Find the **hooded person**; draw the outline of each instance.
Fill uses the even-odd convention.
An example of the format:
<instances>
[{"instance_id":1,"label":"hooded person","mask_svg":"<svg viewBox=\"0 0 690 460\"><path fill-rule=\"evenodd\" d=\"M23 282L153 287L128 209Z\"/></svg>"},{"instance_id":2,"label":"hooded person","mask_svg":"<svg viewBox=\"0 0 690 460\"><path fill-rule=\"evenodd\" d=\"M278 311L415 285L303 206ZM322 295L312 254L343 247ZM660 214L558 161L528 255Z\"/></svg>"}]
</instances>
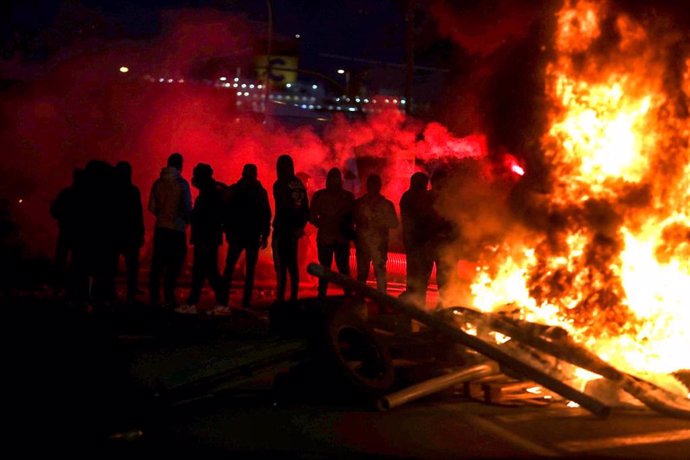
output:
<instances>
[{"instance_id":1,"label":"hooded person","mask_svg":"<svg viewBox=\"0 0 690 460\"><path fill-rule=\"evenodd\" d=\"M293 159L288 155L281 155L277 160L276 166L277 178L273 186L273 192L275 207L275 213L273 224L272 250L277 277L276 301L284 301L288 272L290 275L290 300L296 300L298 295L299 279L299 271L297 251L299 239L304 233L304 229L309 217L309 202L304 184L295 176Z\"/></svg>"},{"instance_id":2,"label":"hooded person","mask_svg":"<svg viewBox=\"0 0 690 460\"><path fill-rule=\"evenodd\" d=\"M410 188L403 193L400 201L403 241L406 254L407 278L406 295L410 295L416 302L425 304L427 286L433 267L434 262L430 237L431 225L434 215L431 200L431 194L428 188L429 178L425 173L417 172L410 178Z\"/></svg>"},{"instance_id":3,"label":"hooded person","mask_svg":"<svg viewBox=\"0 0 690 460\"><path fill-rule=\"evenodd\" d=\"M254 284L255 270L258 259L259 251L267 247L270 231L271 211L267 192L258 179L258 171L255 164L245 164L243 169L242 178L228 188L228 201L225 208L224 215L226 238L229 245L224 274L225 283L230 287L235 266L242 252L245 251L245 277L242 304L242 308L249 308Z\"/></svg>"},{"instance_id":4,"label":"hooded person","mask_svg":"<svg viewBox=\"0 0 690 460\"><path fill-rule=\"evenodd\" d=\"M349 275L349 251L350 241L354 236L353 212L354 200L354 195L343 188L341 171L337 168L333 168L327 173L326 187L314 193L310 214L310 222L318 229L316 238L319 263L327 268L331 267L334 258L339 272L345 275ZM318 295L322 297L326 296L328 283L325 279L319 279Z\"/></svg>"},{"instance_id":5,"label":"hooded person","mask_svg":"<svg viewBox=\"0 0 690 460\"><path fill-rule=\"evenodd\" d=\"M145 232L143 218L143 210L139 188L132 184L132 169L130 163L121 161L116 164L115 168L118 190L116 201L118 205L118 252L124 259L126 268L127 292L127 302L131 304L135 301L138 290L139 262L140 249L144 242L144 236Z\"/></svg>"},{"instance_id":6,"label":"hooded person","mask_svg":"<svg viewBox=\"0 0 690 460\"><path fill-rule=\"evenodd\" d=\"M213 177L213 171L210 165L200 162L193 170L192 185L199 190L191 215L191 235L190 242L193 246L192 282L187 302L175 310L179 313L197 314L197 307L205 280L209 281L215 293L216 306L211 313L218 314L227 313L227 288L218 270L218 248L222 243L222 221L223 197L220 189Z\"/></svg>"},{"instance_id":7,"label":"hooded person","mask_svg":"<svg viewBox=\"0 0 690 460\"><path fill-rule=\"evenodd\" d=\"M148 209L156 218L153 243L153 251L149 281L150 301L153 306L158 305L160 297L160 278L164 276L164 308L173 309L176 305L175 291L178 277L185 259L186 251L186 228L190 220L191 212L191 194L189 184L182 176L183 158L180 153L174 153L169 156L166 167L161 170L160 176L153 184L149 199Z\"/></svg>"},{"instance_id":8,"label":"hooded person","mask_svg":"<svg viewBox=\"0 0 690 460\"><path fill-rule=\"evenodd\" d=\"M357 265L357 280L365 284L368 277L370 265L373 265L374 272L377 284L377 289L385 293L387 289L387 274L386 267L388 251L389 231L398 227L398 220L393 203L381 194L382 183L380 176L373 174L367 177L367 193L355 201L354 208L354 218L356 233L355 241Z\"/></svg>"}]
</instances>

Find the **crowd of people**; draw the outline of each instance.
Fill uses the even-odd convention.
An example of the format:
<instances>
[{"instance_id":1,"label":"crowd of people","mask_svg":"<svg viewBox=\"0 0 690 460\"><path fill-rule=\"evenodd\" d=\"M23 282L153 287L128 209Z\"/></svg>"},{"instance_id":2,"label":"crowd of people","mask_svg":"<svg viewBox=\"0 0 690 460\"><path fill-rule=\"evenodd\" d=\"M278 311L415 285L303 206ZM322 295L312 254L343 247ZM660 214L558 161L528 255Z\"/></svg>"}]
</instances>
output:
<instances>
[{"instance_id":1,"label":"crowd of people","mask_svg":"<svg viewBox=\"0 0 690 460\"><path fill-rule=\"evenodd\" d=\"M390 232L400 225L393 202L381 194L382 182L380 175L372 174L366 178L366 193L358 198L344 188L341 171L335 167L328 171L325 188L316 191L310 199L304 181L308 176L296 175L292 156L280 155L276 164L276 180L273 185L274 212L271 208L268 193L259 180L256 164L244 164L241 179L229 186L215 180L211 165L200 163L193 168L191 185L199 191L193 203L189 182L183 176L183 156L173 152L151 189L147 208L155 217L151 263L148 284L150 305L181 313L196 313L204 284L207 280L215 294L215 307L209 312L222 315L230 313L229 293L235 268L243 251L245 256L245 276L240 308L251 307L255 271L260 251L267 248L270 236L276 277L276 301L285 301L289 282L289 301L297 300L299 290L299 243L309 222L315 227L318 262L329 269L334 262L340 273L350 276L349 258L351 241L356 249L357 281L366 282L372 267L378 290L387 291L387 261ZM102 161L91 161L83 168L74 171L72 184L60 192L50 209L58 224L55 262L66 297L71 301L87 304L118 304L114 281L121 256L125 259L127 303L138 302L139 255L145 236L142 200L139 189L132 184L130 163L120 162L114 166ZM399 203L407 265L406 297L412 301L424 305L429 279L435 264L440 291L448 282L452 268L442 257L446 247L458 234L453 223L439 214L436 207L447 178L439 171L430 178L422 172L414 173ZM184 302L177 302L177 283L186 257L188 228L193 254L191 287ZM228 244L224 270L218 268L218 254L224 238ZM328 282L319 279L318 297L327 296Z\"/></svg>"}]
</instances>

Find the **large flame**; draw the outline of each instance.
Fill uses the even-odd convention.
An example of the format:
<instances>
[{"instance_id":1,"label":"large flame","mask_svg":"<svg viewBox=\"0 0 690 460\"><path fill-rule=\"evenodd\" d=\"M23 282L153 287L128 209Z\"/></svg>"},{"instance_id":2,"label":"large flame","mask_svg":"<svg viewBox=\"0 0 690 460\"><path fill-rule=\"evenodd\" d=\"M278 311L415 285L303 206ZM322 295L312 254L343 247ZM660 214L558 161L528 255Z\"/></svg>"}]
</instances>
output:
<instances>
[{"instance_id":1,"label":"large flame","mask_svg":"<svg viewBox=\"0 0 690 460\"><path fill-rule=\"evenodd\" d=\"M481 262L472 290L475 305L488 312L508 304L521 307L524 318L564 326L581 342L619 368L636 374L667 373L690 368L690 300L690 216L688 134L686 92L690 87L688 72L672 72L676 57L646 32L644 26L622 12L614 12L605 1L567 0L558 14L553 58L546 68L546 90L551 102L548 128L541 145L552 170L550 192L536 205L544 214L543 232L528 231L496 248Z\"/></svg>"}]
</instances>

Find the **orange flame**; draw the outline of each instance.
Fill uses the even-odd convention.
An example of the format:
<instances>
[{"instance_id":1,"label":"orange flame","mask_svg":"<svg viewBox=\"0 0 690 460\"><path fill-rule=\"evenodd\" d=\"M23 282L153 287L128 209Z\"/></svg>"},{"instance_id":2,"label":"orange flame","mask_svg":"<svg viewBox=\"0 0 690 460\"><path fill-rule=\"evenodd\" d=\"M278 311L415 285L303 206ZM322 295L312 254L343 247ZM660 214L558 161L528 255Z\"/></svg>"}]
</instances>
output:
<instances>
[{"instance_id":1,"label":"orange flame","mask_svg":"<svg viewBox=\"0 0 690 460\"><path fill-rule=\"evenodd\" d=\"M668 47L651 42L642 24L621 13L610 13L606 1L568 0L557 14L556 57L546 66L546 90L551 102L549 127L542 141L544 154L552 169L550 194L535 198L534 208L543 211L542 233L527 231L491 250L479 266L471 288L475 305L487 312L509 304L519 306L525 319L559 325L569 330L573 337L622 370L638 374L667 373L690 367L690 331L690 180L689 128L683 103L690 92L690 72L686 70L676 85L670 84Z\"/></svg>"}]
</instances>

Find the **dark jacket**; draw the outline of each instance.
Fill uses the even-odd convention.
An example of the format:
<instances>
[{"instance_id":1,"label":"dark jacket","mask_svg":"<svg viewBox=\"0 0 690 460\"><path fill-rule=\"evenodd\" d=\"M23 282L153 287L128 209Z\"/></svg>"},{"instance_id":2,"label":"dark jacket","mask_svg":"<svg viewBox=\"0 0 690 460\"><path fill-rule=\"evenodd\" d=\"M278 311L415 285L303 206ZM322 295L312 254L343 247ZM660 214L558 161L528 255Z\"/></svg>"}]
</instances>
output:
<instances>
[{"instance_id":1,"label":"dark jacket","mask_svg":"<svg viewBox=\"0 0 690 460\"><path fill-rule=\"evenodd\" d=\"M232 238L237 238L244 241L258 240L260 236L263 241L267 240L270 232L271 212L267 193L260 181L253 179L243 178L229 187L227 194L227 202L224 217L225 230L228 241Z\"/></svg>"},{"instance_id":2,"label":"dark jacket","mask_svg":"<svg viewBox=\"0 0 690 460\"><path fill-rule=\"evenodd\" d=\"M312 201L312 205L310 211L310 220L318 230L317 235L317 244L345 243L354 238L354 226L353 217L354 195L340 186L331 184L327 181L326 188L315 192Z\"/></svg>"},{"instance_id":3,"label":"dark jacket","mask_svg":"<svg viewBox=\"0 0 690 460\"><path fill-rule=\"evenodd\" d=\"M398 220L393 203L380 194L374 194L368 193L355 201L354 208L354 216L357 238L374 239L380 241L388 241L389 231L398 227Z\"/></svg>"},{"instance_id":4,"label":"dark jacket","mask_svg":"<svg viewBox=\"0 0 690 460\"><path fill-rule=\"evenodd\" d=\"M156 180L152 187L149 202L149 209L156 217L156 227L167 228L181 232L185 232L186 226L189 221L191 210L191 194L189 184L181 175L179 171L173 167L167 167L162 169L159 179Z\"/></svg>"},{"instance_id":5,"label":"dark jacket","mask_svg":"<svg viewBox=\"0 0 690 460\"><path fill-rule=\"evenodd\" d=\"M274 233L281 234L293 234L302 231L308 220L309 216L309 203L305 187L301 181L295 176L290 178L277 180L273 186L273 192L275 204L275 215L273 223Z\"/></svg>"},{"instance_id":6,"label":"dark jacket","mask_svg":"<svg viewBox=\"0 0 690 460\"><path fill-rule=\"evenodd\" d=\"M222 222L223 206L222 185L213 181L210 183L200 188L199 194L196 199L191 214L191 244L197 244L218 245L222 244Z\"/></svg>"},{"instance_id":7,"label":"dark jacket","mask_svg":"<svg viewBox=\"0 0 690 460\"><path fill-rule=\"evenodd\" d=\"M138 188L132 184L126 185L122 186L121 194L118 198L120 219L119 225L120 231L118 238L122 247L138 247L143 244L145 232L143 218L143 212L140 192Z\"/></svg>"},{"instance_id":8,"label":"dark jacket","mask_svg":"<svg viewBox=\"0 0 690 460\"><path fill-rule=\"evenodd\" d=\"M430 240L433 226L432 222L435 218L432 202L432 198L430 192L425 189L415 189L411 188L404 192L400 201L400 209L404 244L406 248L424 245Z\"/></svg>"}]
</instances>

